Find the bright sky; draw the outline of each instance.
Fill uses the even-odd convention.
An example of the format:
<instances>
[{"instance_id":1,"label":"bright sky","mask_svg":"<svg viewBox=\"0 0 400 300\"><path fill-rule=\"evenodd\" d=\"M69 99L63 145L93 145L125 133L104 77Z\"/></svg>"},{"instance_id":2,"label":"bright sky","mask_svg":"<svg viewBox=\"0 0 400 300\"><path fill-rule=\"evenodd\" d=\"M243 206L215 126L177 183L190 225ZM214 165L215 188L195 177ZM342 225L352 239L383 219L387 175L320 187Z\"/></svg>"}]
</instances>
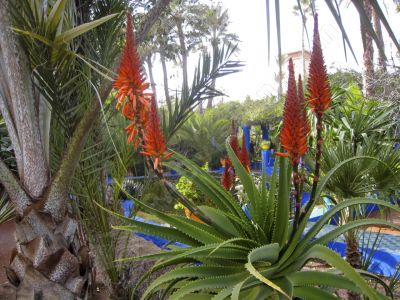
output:
<instances>
[{"instance_id":1,"label":"bright sky","mask_svg":"<svg viewBox=\"0 0 400 300\"><path fill-rule=\"evenodd\" d=\"M230 96L223 101L236 100L243 100L248 95L255 99L261 98L267 95L276 94L277 84L273 78L278 68L275 60L277 56L277 47L273 1L271 1L271 25L272 29L271 38L271 57L270 62L268 66L266 11L265 0L240 1L236 0L220 0L224 8L228 9L230 17L230 31L237 33L241 41L240 46L241 50L237 58L245 62L245 66L240 73L230 75L217 81L217 87ZM352 68L361 72L362 56L362 48L358 15L355 9L351 4L346 8L341 10L342 17L358 61L358 66L348 48L346 62L342 42L341 33L329 11L324 1L316 1L319 15L320 33L323 50L328 69L336 69L333 67ZM282 53L286 53L301 50L301 17L293 15L293 6L298 2L294 0L280 1L281 19ZM389 23L395 31L396 36L400 36L400 15L395 12L393 1L385 1L385 11L388 15ZM161 69L156 69L156 79L159 97L162 98L162 76ZM392 45L386 35L386 47L390 50L387 54L389 61L395 54ZM308 32L311 40L313 26L312 17L308 21ZM171 75L177 78L180 71L177 67L170 69ZM192 54L192 61L196 63L197 59ZM309 44L306 40L306 49ZM175 84L172 78L171 85Z\"/></svg>"}]
</instances>

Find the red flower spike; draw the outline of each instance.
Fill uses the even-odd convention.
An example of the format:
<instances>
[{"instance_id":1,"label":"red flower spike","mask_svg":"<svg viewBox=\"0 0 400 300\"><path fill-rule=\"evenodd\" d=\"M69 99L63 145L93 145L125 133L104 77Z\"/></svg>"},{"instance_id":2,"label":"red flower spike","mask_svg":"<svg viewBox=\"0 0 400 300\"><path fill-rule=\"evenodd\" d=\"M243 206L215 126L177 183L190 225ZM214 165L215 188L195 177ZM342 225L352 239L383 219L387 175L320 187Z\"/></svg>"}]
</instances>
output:
<instances>
[{"instance_id":1,"label":"red flower spike","mask_svg":"<svg viewBox=\"0 0 400 300\"><path fill-rule=\"evenodd\" d=\"M295 82L293 62L291 58L289 61L289 70L288 89L284 107L283 124L280 136L280 141L282 146L286 151L287 153L276 152L276 155L288 157L292 166L297 166L301 157L308 151L307 141L310 128L305 111L305 103L303 95L299 97ZM300 86L300 92L302 92L302 88Z\"/></svg>"},{"instance_id":2,"label":"red flower spike","mask_svg":"<svg viewBox=\"0 0 400 300\"><path fill-rule=\"evenodd\" d=\"M144 132L144 143L142 147L143 149L142 155L152 157L154 160L154 169L157 169L162 166L162 161L168 159L173 153L166 153L167 147L164 136L160 128L160 122L157 110L156 102L155 97L152 97L151 105L151 109L149 113L149 118L146 124Z\"/></svg>"},{"instance_id":3,"label":"red flower spike","mask_svg":"<svg viewBox=\"0 0 400 300\"><path fill-rule=\"evenodd\" d=\"M321 118L326 110L329 108L331 101L331 95L326 68L324 62L319 33L318 28L318 16L319 15L315 14L314 21L314 32L313 47L309 69L308 90L308 101L311 109L318 118Z\"/></svg>"},{"instance_id":4,"label":"red flower spike","mask_svg":"<svg viewBox=\"0 0 400 300\"><path fill-rule=\"evenodd\" d=\"M118 76L114 83L114 87L117 91L116 97L118 101L117 106L118 110L123 104L124 100L129 97L135 110L137 107L137 102L140 102L144 105L149 105L148 100L143 93L149 86L149 84L145 82L145 78L140 59L136 49L131 17L128 13L127 19L126 38L126 43L122 53L120 65L118 72Z\"/></svg>"},{"instance_id":5,"label":"red flower spike","mask_svg":"<svg viewBox=\"0 0 400 300\"><path fill-rule=\"evenodd\" d=\"M231 147L236 155L237 156L239 157L240 155L240 149L237 134L237 128L234 120L232 120L231 127L231 129L230 142L229 142Z\"/></svg>"},{"instance_id":6,"label":"red flower spike","mask_svg":"<svg viewBox=\"0 0 400 300\"><path fill-rule=\"evenodd\" d=\"M242 141L242 145L241 150L239 155L239 159L241 162L244 168L249 172L250 172L250 159L245 142L245 136L243 135Z\"/></svg>"},{"instance_id":7,"label":"red flower spike","mask_svg":"<svg viewBox=\"0 0 400 300\"><path fill-rule=\"evenodd\" d=\"M233 169L231 161L227 158L223 161L224 172L223 175L221 179L221 183L224 188L228 191L232 188L234 180L234 178Z\"/></svg>"},{"instance_id":8,"label":"red flower spike","mask_svg":"<svg viewBox=\"0 0 400 300\"><path fill-rule=\"evenodd\" d=\"M139 134L146 124L148 113L150 106L151 93L145 93L145 91L149 86L149 84L145 82L145 78L138 53L137 53L132 25L132 20L129 14L127 18L126 39L126 43L122 53L120 65L118 72L118 76L114 82L114 87L117 91L116 97L118 101L117 105L117 109L121 109L122 114L132 123L125 129L128 135L128 144L134 141L134 148L137 149L141 141Z\"/></svg>"}]
</instances>

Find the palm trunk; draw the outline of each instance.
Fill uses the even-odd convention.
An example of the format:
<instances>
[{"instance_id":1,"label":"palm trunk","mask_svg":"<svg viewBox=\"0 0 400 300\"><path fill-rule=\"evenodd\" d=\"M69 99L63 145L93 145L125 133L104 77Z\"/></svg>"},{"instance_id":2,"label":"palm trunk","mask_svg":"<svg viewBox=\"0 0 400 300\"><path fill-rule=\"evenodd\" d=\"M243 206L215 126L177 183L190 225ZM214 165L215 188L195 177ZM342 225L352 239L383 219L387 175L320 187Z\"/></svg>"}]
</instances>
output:
<instances>
[{"instance_id":1,"label":"palm trunk","mask_svg":"<svg viewBox=\"0 0 400 300\"><path fill-rule=\"evenodd\" d=\"M381 48L384 49L384 44L382 30L381 26L381 22L375 10L373 10L372 13L374 25L374 28L378 38L379 42ZM378 51L378 65L381 72L385 72L387 71L386 60L382 52L380 51Z\"/></svg>"},{"instance_id":2,"label":"palm trunk","mask_svg":"<svg viewBox=\"0 0 400 300\"><path fill-rule=\"evenodd\" d=\"M363 83L364 95L367 97L372 97L374 94L374 78L375 80L374 72L374 68L373 61L374 51L373 47L372 38L368 32L365 25L361 25L361 32L363 44L363 65L364 63L363 70ZM364 0L364 8L369 21L371 21L372 13L372 7L368 0Z\"/></svg>"},{"instance_id":3,"label":"palm trunk","mask_svg":"<svg viewBox=\"0 0 400 300\"><path fill-rule=\"evenodd\" d=\"M218 51L218 40L216 36L216 31L214 27L212 41L211 43L213 51L213 55L215 56L217 51ZM213 98L215 97L210 97L207 102L207 109L208 109L212 108L213 104ZM216 85L216 78L214 78L211 85L212 89L215 89Z\"/></svg>"},{"instance_id":4,"label":"palm trunk","mask_svg":"<svg viewBox=\"0 0 400 300\"><path fill-rule=\"evenodd\" d=\"M182 24L183 21L179 18L177 18L176 25L177 23L177 28L179 40L180 50L182 61L182 66L183 84L183 88L184 94L188 92L188 72L187 57L188 55L186 47L185 38L183 31Z\"/></svg>"},{"instance_id":5,"label":"palm trunk","mask_svg":"<svg viewBox=\"0 0 400 300\"><path fill-rule=\"evenodd\" d=\"M162 66L163 73L164 87L165 101L170 112L172 108L169 92L168 77L168 73L164 51L162 47L160 47L160 58Z\"/></svg>"},{"instance_id":6,"label":"palm trunk","mask_svg":"<svg viewBox=\"0 0 400 300\"><path fill-rule=\"evenodd\" d=\"M210 97L207 101L207 109L211 109L213 106L213 101L214 97ZM211 89L215 89L216 85L216 81L215 77L212 81L211 87L213 88Z\"/></svg>"}]
</instances>

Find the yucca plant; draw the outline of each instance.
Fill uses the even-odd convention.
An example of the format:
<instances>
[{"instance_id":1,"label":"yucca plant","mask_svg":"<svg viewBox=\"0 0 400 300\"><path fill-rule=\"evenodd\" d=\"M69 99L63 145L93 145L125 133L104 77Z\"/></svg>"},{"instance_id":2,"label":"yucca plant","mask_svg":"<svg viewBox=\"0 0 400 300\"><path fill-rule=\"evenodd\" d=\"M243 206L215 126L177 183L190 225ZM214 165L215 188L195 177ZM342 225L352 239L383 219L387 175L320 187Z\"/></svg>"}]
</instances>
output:
<instances>
[{"instance_id":1,"label":"yucca plant","mask_svg":"<svg viewBox=\"0 0 400 300\"><path fill-rule=\"evenodd\" d=\"M186 244L188 248L176 248L138 257L126 258L121 261L144 260L157 260L152 269L142 276L137 287L152 274L161 270L165 272L151 283L141 298L147 299L158 293L162 299L262 299L290 299L294 298L311 299L337 299L335 291L343 289L366 295L370 299L386 299L392 296L380 294L368 285L361 275L367 274L371 279L372 274L357 272L337 254L323 245L347 231L362 226L374 225L399 227L384 220L376 219L355 220L326 233L320 233L327 221L337 213L349 207L367 203L374 203L400 211L397 207L379 200L359 198L345 200L326 213L306 231L308 220L317 200L334 174L351 161L367 157L351 158L336 165L324 177L319 177L319 166L322 153L322 119L330 103L330 92L316 24L314 34L314 47L311 61L308 102L317 119L317 138L314 176L311 193L311 199L305 207L300 207L303 176L303 168L298 168L301 158L307 151L307 140L309 129L302 90L296 88L293 65L289 63L289 81L281 137L282 151L276 161L268 190L264 174L261 185L256 185L248 169L243 166L231 145L227 143L227 150L235 171L243 186L248 200L249 217L243 210L236 198L208 173L180 154L173 153L177 161L164 163L192 181L210 200L214 206L187 206L203 222L199 222L176 215L167 214L146 205L138 199L134 200L170 226L165 227L139 222L108 211L128 224L123 226L115 226L116 229L146 233ZM320 272L302 269L310 259L321 259L333 267ZM166 159L166 155L155 151L157 144L148 138L147 148L153 150L150 156L158 160L154 166L155 171L161 175L160 162ZM295 191L296 211L294 219L289 221L291 178Z\"/></svg>"}]
</instances>

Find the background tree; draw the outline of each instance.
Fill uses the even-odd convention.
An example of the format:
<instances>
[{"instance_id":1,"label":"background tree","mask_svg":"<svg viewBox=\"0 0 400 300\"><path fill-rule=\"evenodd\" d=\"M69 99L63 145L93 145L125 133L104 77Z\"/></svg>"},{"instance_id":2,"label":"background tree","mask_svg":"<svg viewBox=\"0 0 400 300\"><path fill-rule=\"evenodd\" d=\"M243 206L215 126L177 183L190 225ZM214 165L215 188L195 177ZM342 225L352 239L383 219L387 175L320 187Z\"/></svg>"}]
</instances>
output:
<instances>
[{"instance_id":1,"label":"background tree","mask_svg":"<svg viewBox=\"0 0 400 300\"><path fill-rule=\"evenodd\" d=\"M228 28L230 23L229 18L228 9L223 9L220 3L212 6L207 10L205 18L204 25L206 26L207 38L211 46L213 52L217 50L220 45L226 45L230 43L235 44L239 42L239 38L237 34L228 32ZM213 104L213 98L209 98L207 104L207 108L211 108ZM213 89L216 85L216 78L213 82ZM238 50L240 48L235 48Z\"/></svg>"}]
</instances>

